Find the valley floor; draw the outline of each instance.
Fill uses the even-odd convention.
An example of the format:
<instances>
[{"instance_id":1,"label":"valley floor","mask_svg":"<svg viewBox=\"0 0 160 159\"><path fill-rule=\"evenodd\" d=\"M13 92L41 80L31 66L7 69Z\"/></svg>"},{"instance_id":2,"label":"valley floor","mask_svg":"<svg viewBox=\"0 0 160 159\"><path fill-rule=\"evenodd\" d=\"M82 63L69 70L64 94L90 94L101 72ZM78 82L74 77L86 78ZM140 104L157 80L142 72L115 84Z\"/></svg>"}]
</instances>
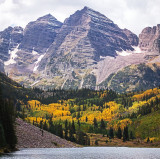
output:
<instances>
[{"instance_id":1,"label":"valley floor","mask_svg":"<svg viewBox=\"0 0 160 159\"><path fill-rule=\"evenodd\" d=\"M43 131L39 128L33 125L27 123L20 119L16 119L16 130L18 142L17 144L17 148L53 148L62 147L67 148L76 147L79 146L75 144L59 137L44 130Z\"/></svg>"},{"instance_id":2,"label":"valley floor","mask_svg":"<svg viewBox=\"0 0 160 159\"><path fill-rule=\"evenodd\" d=\"M107 146L105 147L151 147L160 148L160 142L155 142L157 141L152 142L148 142L148 143L143 140L139 139L136 139L124 142L122 141L124 140L116 138L112 139L107 138L109 137L104 136L101 134L88 134L90 138L90 146L101 146L103 147ZM97 145L95 143L95 142L97 139L98 143Z\"/></svg>"}]
</instances>

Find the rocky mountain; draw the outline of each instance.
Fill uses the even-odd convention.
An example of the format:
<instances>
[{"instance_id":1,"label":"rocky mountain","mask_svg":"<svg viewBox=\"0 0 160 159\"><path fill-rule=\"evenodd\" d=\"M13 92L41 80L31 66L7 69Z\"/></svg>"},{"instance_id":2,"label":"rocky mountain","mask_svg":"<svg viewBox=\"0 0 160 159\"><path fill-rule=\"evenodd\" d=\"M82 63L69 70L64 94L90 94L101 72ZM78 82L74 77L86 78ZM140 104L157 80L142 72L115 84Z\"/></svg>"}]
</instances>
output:
<instances>
[{"instance_id":1,"label":"rocky mountain","mask_svg":"<svg viewBox=\"0 0 160 159\"><path fill-rule=\"evenodd\" d=\"M112 87L112 82L119 72L132 67L132 65L140 65L145 62L149 68L148 62L153 64L159 62L159 52L160 44L159 46L160 34L160 24L152 28L147 26L138 37L128 29L121 29L111 20L104 15L85 6L82 10L79 10L65 20L63 24L51 15L49 14L39 18L35 21L31 22L23 29L20 27L9 27L0 33L0 59L4 61L5 67L5 71L11 78L28 87L38 87L46 89L57 88L62 88L66 89L73 88L81 88L85 87L95 89L105 88L107 87L117 89L117 91L134 90L136 87L132 87L124 89L121 87ZM117 78L117 84L120 84Z\"/></svg>"},{"instance_id":2,"label":"rocky mountain","mask_svg":"<svg viewBox=\"0 0 160 159\"><path fill-rule=\"evenodd\" d=\"M9 59L10 53L10 52L16 48L18 44L22 41L23 37L23 28L19 27L13 27L15 28L9 27L3 31L0 32L0 59L4 61L7 61Z\"/></svg>"},{"instance_id":3,"label":"rocky mountain","mask_svg":"<svg viewBox=\"0 0 160 159\"><path fill-rule=\"evenodd\" d=\"M138 42L138 37L134 34L128 31L126 35L125 30L121 29L109 19L100 13L93 10L87 7L81 10L76 12L68 18L66 19L53 43L50 47L42 61L39 66L38 70L43 72L48 79L53 79L49 85L54 82L54 87L68 88L72 87L76 88L89 87L93 86L94 89L96 83L96 79L95 74L93 71L96 67L98 62L107 57L116 57L118 52L125 50L133 51L134 50L133 46L137 46ZM58 81L56 80L58 76Z\"/></svg>"},{"instance_id":4,"label":"rocky mountain","mask_svg":"<svg viewBox=\"0 0 160 159\"><path fill-rule=\"evenodd\" d=\"M31 77L31 80L30 77L34 72L37 68L37 64L39 63L40 59L44 57L45 52L55 39L58 29L61 27L62 23L56 20L52 15L49 14L39 18L35 21L29 23L26 27L22 33L23 36L20 43L18 43L15 48L9 51L10 56L8 60L9 61L5 61L5 70L9 75L11 77L22 84L26 82L26 86L27 84L29 86L27 82L29 80L31 84L33 82Z\"/></svg>"},{"instance_id":5,"label":"rocky mountain","mask_svg":"<svg viewBox=\"0 0 160 159\"><path fill-rule=\"evenodd\" d=\"M0 58L0 72L3 72L4 74L4 64L2 60Z\"/></svg>"},{"instance_id":6,"label":"rocky mountain","mask_svg":"<svg viewBox=\"0 0 160 159\"><path fill-rule=\"evenodd\" d=\"M37 19L38 20L29 23L24 30L24 36L22 41L19 47L19 49L29 52L33 52L44 53L53 42L56 36L57 32L57 30L61 27L62 23L60 22L50 14L49 14L47 15L46 15Z\"/></svg>"},{"instance_id":7,"label":"rocky mountain","mask_svg":"<svg viewBox=\"0 0 160 159\"><path fill-rule=\"evenodd\" d=\"M158 26L151 27L147 27L144 29L143 30L139 36L139 47L140 47L142 51L149 52L151 52L160 53L160 24L156 25Z\"/></svg>"}]
</instances>

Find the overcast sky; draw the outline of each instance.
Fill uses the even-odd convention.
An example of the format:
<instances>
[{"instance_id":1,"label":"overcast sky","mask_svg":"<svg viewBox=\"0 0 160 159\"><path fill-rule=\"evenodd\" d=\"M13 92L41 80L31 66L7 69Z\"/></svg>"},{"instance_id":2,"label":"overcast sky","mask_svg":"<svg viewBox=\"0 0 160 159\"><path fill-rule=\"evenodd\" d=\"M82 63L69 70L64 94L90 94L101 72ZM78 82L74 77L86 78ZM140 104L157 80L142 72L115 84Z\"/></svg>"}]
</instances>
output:
<instances>
[{"instance_id":1,"label":"overcast sky","mask_svg":"<svg viewBox=\"0 0 160 159\"><path fill-rule=\"evenodd\" d=\"M110 19L114 21L114 23L118 24L120 28L126 28L130 30L138 35L142 30L144 28L148 26L152 26L160 24L160 0L0 0L0 31L9 26L13 26L17 25L25 27L28 22L36 20L37 18L49 13L50 13L56 18L60 21L63 22L65 18L69 17L72 14L77 10L81 9L85 6L87 6L102 13Z\"/></svg>"}]
</instances>

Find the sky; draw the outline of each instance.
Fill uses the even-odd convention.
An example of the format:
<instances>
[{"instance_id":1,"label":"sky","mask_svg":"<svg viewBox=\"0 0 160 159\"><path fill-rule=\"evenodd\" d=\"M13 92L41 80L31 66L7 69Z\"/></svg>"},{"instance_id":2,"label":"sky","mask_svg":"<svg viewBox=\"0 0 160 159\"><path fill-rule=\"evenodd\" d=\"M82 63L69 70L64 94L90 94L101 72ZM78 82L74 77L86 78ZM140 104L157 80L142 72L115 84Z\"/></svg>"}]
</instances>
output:
<instances>
[{"instance_id":1,"label":"sky","mask_svg":"<svg viewBox=\"0 0 160 159\"><path fill-rule=\"evenodd\" d=\"M121 28L126 28L130 30L136 34L139 35L144 28L148 26L152 27L160 23L160 0L0 0L0 32L9 26L22 26L23 28L31 21L35 21L39 17L43 16L49 13L53 15L56 19L62 22L77 10L81 10L85 6L93 9L103 14L110 19Z\"/></svg>"}]
</instances>

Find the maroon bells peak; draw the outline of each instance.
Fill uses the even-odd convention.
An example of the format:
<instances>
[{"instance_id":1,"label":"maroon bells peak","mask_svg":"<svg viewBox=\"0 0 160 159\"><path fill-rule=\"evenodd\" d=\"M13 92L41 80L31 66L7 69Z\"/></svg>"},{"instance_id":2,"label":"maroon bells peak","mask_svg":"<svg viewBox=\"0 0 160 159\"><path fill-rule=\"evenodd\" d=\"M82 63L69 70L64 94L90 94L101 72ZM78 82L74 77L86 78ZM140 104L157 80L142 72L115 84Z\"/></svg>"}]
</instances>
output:
<instances>
[{"instance_id":1,"label":"maroon bells peak","mask_svg":"<svg viewBox=\"0 0 160 159\"><path fill-rule=\"evenodd\" d=\"M127 78L120 84L118 79L120 79L123 73L119 74L119 72L124 70L131 66L138 66L145 63L147 68L152 64L156 64L159 62L160 42L160 24L152 28L147 26L138 37L128 29L122 29L111 20L104 15L88 7L85 7L81 10L79 10L65 20L64 23L59 22L56 18L49 14L39 18L35 21L29 23L24 29L20 27L9 27L3 31L0 32L0 67L1 71L7 73L8 76L27 87L38 87L43 89L54 88L69 89L86 88L98 89L109 88L116 89L119 91L133 90L141 88L138 84L134 87L131 86L124 89L122 88L130 78L126 72L123 76ZM153 82L149 81L148 86L152 88ZM136 79L140 80L140 72ZM121 85L121 87L112 87L116 85ZM155 78L159 79L158 73ZM145 72L147 70L139 69ZM132 71L132 67L128 69ZM155 86L160 84L157 82Z\"/></svg>"}]
</instances>

